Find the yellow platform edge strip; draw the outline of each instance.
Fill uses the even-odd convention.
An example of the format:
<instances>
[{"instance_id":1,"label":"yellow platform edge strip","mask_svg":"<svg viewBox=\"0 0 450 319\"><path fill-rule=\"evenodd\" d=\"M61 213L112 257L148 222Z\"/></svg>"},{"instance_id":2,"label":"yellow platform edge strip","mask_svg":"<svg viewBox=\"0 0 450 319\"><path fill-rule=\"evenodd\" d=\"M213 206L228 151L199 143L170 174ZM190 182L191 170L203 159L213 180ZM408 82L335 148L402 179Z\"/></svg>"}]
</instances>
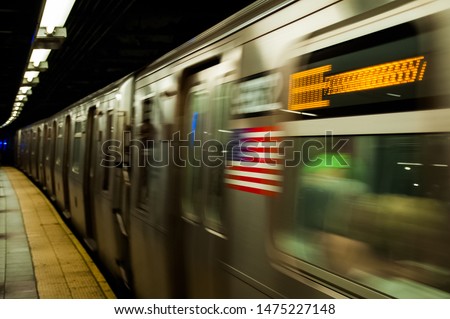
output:
<instances>
[{"instance_id":1,"label":"yellow platform edge strip","mask_svg":"<svg viewBox=\"0 0 450 319\"><path fill-rule=\"evenodd\" d=\"M84 248L79 242L75 236L63 221L58 213L50 202L41 192L23 173L16 169L11 167L2 167L2 168L8 177L16 193L22 211L29 209L28 204L22 196L27 194L19 192L17 188L18 184L17 180L19 177L28 182L30 187L33 187L36 191L43 199L47 205L53 216L69 238L74 246L78 251L100 288L104 295L108 299L115 299L116 297L106 280L88 254ZM24 223L25 224L26 215L23 213ZM33 240L31 237L27 236L29 242ZM32 247L30 247L31 251Z\"/></svg>"}]
</instances>

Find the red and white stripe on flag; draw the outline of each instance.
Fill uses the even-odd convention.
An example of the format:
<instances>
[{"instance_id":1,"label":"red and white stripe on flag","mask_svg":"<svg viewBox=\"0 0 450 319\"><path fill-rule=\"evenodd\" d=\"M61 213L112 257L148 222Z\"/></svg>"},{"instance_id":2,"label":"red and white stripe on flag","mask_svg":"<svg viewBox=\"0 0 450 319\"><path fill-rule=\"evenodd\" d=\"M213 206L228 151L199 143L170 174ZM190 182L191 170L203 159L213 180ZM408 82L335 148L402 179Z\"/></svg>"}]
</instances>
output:
<instances>
[{"instance_id":1,"label":"red and white stripe on flag","mask_svg":"<svg viewBox=\"0 0 450 319\"><path fill-rule=\"evenodd\" d=\"M237 190L269 196L276 195L282 191L282 183L283 177L282 173L283 163L283 157L280 152L281 134L280 130L276 127L271 126L269 127L262 127L239 129L233 131L233 144L232 151L228 150L227 157L227 165L225 171L225 184L229 187Z\"/></svg>"}]
</instances>

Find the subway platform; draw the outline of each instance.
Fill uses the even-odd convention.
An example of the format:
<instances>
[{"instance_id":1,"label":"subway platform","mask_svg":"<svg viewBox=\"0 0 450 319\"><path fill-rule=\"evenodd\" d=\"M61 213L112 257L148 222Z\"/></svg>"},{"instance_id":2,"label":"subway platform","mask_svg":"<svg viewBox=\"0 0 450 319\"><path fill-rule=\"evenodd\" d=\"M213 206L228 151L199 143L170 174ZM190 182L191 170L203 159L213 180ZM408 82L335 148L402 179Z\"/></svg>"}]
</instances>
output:
<instances>
[{"instance_id":1,"label":"subway platform","mask_svg":"<svg viewBox=\"0 0 450 319\"><path fill-rule=\"evenodd\" d=\"M78 240L62 220L52 205L36 186L20 171L11 167L0 167L0 299L27 299L31 298L60 299L116 298L104 277Z\"/></svg>"}]
</instances>

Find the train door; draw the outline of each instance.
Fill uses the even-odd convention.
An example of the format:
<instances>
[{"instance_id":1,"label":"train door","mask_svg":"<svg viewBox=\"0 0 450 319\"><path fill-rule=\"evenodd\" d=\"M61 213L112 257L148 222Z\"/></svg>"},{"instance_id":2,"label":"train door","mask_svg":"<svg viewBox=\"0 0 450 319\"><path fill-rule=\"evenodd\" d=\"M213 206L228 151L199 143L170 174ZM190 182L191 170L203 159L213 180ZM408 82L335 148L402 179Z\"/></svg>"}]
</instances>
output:
<instances>
[{"instance_id":1,"label":"train door","mask_svg":"<svg viewBox=\"0 0 450 319\"><path fill-rule=\"evenodd\" d=\"M230 137L227 127L229 114L228 109L230 102L231 90L231 81L235 79L236 75L232 66L227 64L219 64L192 75L187 79L184 87L186 94L183 107L184 116L183 131L183 137L187 143L186 166L182 170L181 194L185 259L185 264L187 275L188 296L194 298L202 298L209 297L218 298L227 296L227 288L225 284L222 268L220 264L225 258L227 241L224 230L223 223L224 196L223 183L226 149L226 145Z\"/></svg>"},{"instance_id":2,"label":"train door","mask_svg":"<svg viewBox=\"0 0 450 319\"><path fill-rule=\"evenodd\" d=\"M83 189L85 211L86 229L87 241L92 244L91 241L95 240L95 214L93 201L94 195L93 197L95 181L95 150L92 148L96 147L95 141L96 123L96 106L89 107L86 129L86 138L84 166Z\"/></svg>"},{"instance_id":3,"label":"train door","mask_svg":"<svg viewBox=\"0 0 450 319\"><path fill-rule=\"evenodd\" d=\"M30 130L26 130L24 134L25 147L24 148L24 165L25 171L29 176L31 172L31 132Z\"/></svg>"},{"instance_id":4,"label":"train door","mask_svg":"<svg viewBox=\"0 0 450 319\"><path fill-rule=\"evenodd\" d=\"M115 212L117 221L122 233L125 234L127 233L124 222L123 214L125 209L122 206L123 199L122 178L122 173L123 163L119 163L117 160L114 166L114 170L113 197L113 209ZM125 123L126 112L122 111L116 111L116 118L114 134L113 138L116 140L122 140L122 135L124 131Z\"/></svg>"},{"instance_id":5,"label":"train door","mask_svg":"<svg viewBox=\"0 0 450 319\"><path fill-rule=\"evenodd\" d=\"M113 172L115 163L114 152L115 143L114 136L115 126L114 124L116 103L112 100L106 100L99 105L97 118L94 122L94 136L91 136L92 149L91 154L90 174L89 179L92 183L90 189L92 196L91 198L92 216L95 228L95 243L99 258L106 267L111 271L110 275L115 278L120 278L120 271L117 264L118 256L115 216L113 212L112 202L115 195L113 193L114 185Z\"/></svg>"},{"instance_id":6,"label":"train door","mask_svg":"<svg viewBox=\"0 0 450 319\"><path fill-rule=\"evenodd\" d=\"M38 127L35 134L35 153L34 164L35 168L34 177L37 182L40 182L41 174L41 164L40 157L41 159L42 140L41 142L42 131L40 127Z\"/></svg>"},{"instance_id":7,"label":"train door","mask_svg":"<svg viewBox=\"0 0 450 319\"><path fill-rule=\"evenodd\" d=\"M33 133L32 129L29 129L27 133L27 172L29 176L32 176L33 172L33 164L32 166L33 160L33 152L34 154L33 145Z\"/></svg>"},{"instance_id":8,"label":"train door","mask_svg":"<svg viewBox=\"0 0 450 319\"><path fill-rule=\"evenodd\" d=\"M31 175L34 180L38 180L38 164L39 166L38 159L38 155L39 143L37 139L37 134L38 134L37 130L35 130L31 129L31 138L32 142L31 147Z\"/></svg>"},{"instance_id":9,"label":"train door","mask_svg":"<svg viewBox=\"0 0 450 319\"><path fill-rule=\"evenodd\" d=\"M43 138L44 144L43 165L43 170L45 175L44 182L44 186L48 193L51 194L52 190L51 191L50 174L49 170L50 166L49 164L50 160L50 154L52 146L51 136L52 132L52 127L47 124L45 124L44 127L44 133Z\"/></svg>"},{"instance_id":10,"label":"train door","mask_svg":"<svg viewBox=\"0 0 450 319\"><path fill-rule=\"evenodd\" d=\"M64 211L65 206L64 191L64 180L63 176L64 170L64 155L65 149L64 142L64 123L61 119L61 121L55 122L56 127L55 136L55 146L54 161L53 174L55 185L54 191L56 203L60 210Z\"/></svg>"},{"instance_id":11,"label":"train door","mask_svg":"<svg viewBox=\"0 0 450 319\"><path fill-rule=\"evenodd\" d=\"M43 138L45 142L44 149L44 171L45 177L44 179L47 192L53 199L55 194L53 179L53 170L54 168L52 164L54 160L54 155L55 139L54 141L55 128L53 125L49 125L45 124L44 132L44 136Z\"/></svg>"},{"instance_id":12,"label":"train door","mask_svg":"<svg viewBox=\"0 0 450 319\"><path fill-rule=\"evenodd\" d=\"M41 145L42 147L41 139L41 135L42 135L40 126L39 128L38 126L36 133L35 160L35 173L34 178L35 176L36 181L40 182L40 170L41 164L40 160L41 154Z\"/></svg>"},{"instance_id":13,"label":"train door","mask_svg":"<svg viewBox=\"0 0 450 319\"><path fill-rule=\"evenodd\" d=\"M71 145L70 141L71 141L70 137L71 133L71 119L69 115L65 118L64 139L64 144L62 168L63 191L64 193L64 204L63 211L64 215L68 218L70 217L70 202L69 181L69 174L70 170L69 165L70 165L69 160Z\"/></svg>"},{"instance_id":14,"label":"train door","mask_svg":"<svg viewBox=\"0 0 450 319\"><path fill-rule=\"evenodd\" d=\"M128 235L129 231L129 213L130 181L128 175L128 155L127 145L123 146L124 151L120 159L120 163L116 160L113 170L114 173L113 178L114 180L113 185L112 209L117 223L115 238L117 242L117 251L116 262L123 282L126 288L130 290L130 276L129 253ZM116 114L114 136L114 140L122 140L124 135L128 127L127 122L127 111L117 111Z\"/></svg>"},{"instance_id":15,"label":"train door","mask_svg":"<svg viewBox=\"0 0 450 319\"><path fill-rule=\"evenodd\" d=\"M168 165L164 165L166 158L168 163L168 151L167 144L163 140L164 132L166 128L164 124L164 109L153 86L148 87L144 94L138 100L138 105L132 110L135 126L135 138L130 145L132 168L131 174L132 186L130 217L129 225L130 229L129 243L133 280L133 289L138 296L146 298L164 298L183 297L181 275L183 266L174 259L183 252L174 249L175 239L179 232L175 233L172 226L171 217L175 213L169 208L171 195L177 193L175 189L169 187L170 170Z\"/></svg>"},{"instance_id":16,"label":"train door","mask_svg":"<svg viewBox=\"0 0 450 319\"><path fill-rule=\"evenodd\" d=\"M46 150L48 146L46 142L47 132L47 126L48 125L44 124L42 132L39 128L38 131L38 137L40 145L39 150L38 156L39 166L39 180L43 186L45 190L47 189L45 171L45 162Z\"/></svg>"},{"instance_id":17,"label":"train door","mask_svg":"<svg viewBox=\"0 0 450 319\"><path fill-rule=\"evenodd\" d=\"M51 136L50 137L51 141L50 160L49 172L51 180L51 196L53 200L54 200L56 196L55 171L56 152L57 130L57 123L55 119L52 124Z\"/></svg>"}]
</instances>

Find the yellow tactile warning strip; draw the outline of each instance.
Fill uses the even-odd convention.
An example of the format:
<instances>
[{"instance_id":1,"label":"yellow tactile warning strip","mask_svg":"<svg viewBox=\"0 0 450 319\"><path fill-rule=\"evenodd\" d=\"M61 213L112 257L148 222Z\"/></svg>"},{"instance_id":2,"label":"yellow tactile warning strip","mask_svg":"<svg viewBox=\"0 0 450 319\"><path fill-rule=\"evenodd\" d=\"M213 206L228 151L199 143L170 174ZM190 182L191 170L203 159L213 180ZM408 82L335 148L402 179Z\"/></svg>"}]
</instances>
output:
<instances>
[{"instance_id":1,"label":"yellow tactile warning strip","mask_svg":"<svg viewBox=\"0 0 450 319\"><path fill-rule=\"evenodd\" d=\"M69 299L110 298L116 297L103 276L85 250L70 230L64 223L52 205L34 184L22 173L14 168L8 167L3 167L19 199L26 231L30 247L34 268L39 298L64 298Z\"/></svg>"}]
</instances>

